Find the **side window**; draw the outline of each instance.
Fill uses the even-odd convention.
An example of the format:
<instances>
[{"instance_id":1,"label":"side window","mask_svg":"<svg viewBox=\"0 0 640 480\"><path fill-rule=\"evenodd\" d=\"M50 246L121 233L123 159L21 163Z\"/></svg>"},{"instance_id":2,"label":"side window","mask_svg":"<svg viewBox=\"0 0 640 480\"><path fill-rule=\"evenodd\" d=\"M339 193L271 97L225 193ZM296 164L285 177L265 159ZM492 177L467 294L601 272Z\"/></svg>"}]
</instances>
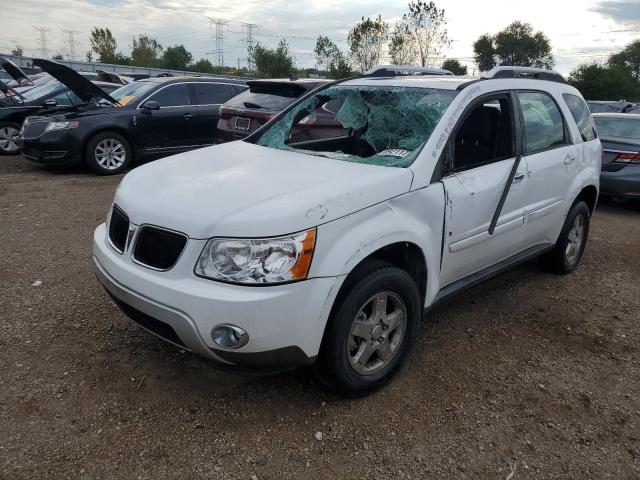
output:
<instances>
[{"instance_id":1,"label":"side window","mask_svg":"<svg viewBox=\"0 0 640 480\"><path fill-rule=\"evenodd\" d=\"M594 139L597 137L594 123L589 110L584 101L578 96L570 94L563 94L563 97L577 125L582 137L583 141L589 141Z\"/></svg>"},{"instance_id":2,"label":"side window","mask_svg":"<svg viewBox=\"0 0 640 480\"><path fill-rule=\"evenodd\" d=\"M191 105L190 92L189 88L187 84L174 84L176 85L171 85L164 88L148 99L158 102L161 107L167 107Z\"/></svg>"},{"instance_id":3,"label":"side window","mask_svg":"<svg viewBox=\"0 0 640 480\"><path fill-rule=\"evenodd\" d=\"M193 86L195 89L197 101L197 105L203 105L222 104L234 95L235 91L229 85L212 83L194 83Z\"/></svg>"},{"instance_id":4,"label":"side window","mask_svg":"<svg viewBox=\"0 0 640 480\"><path fill-rule=\"evenodd\" d=\"M518 92L517 94L522 111L524 122L524 153L532 153L558 147L566 144L564 123L562 115L554 100L548 94L537 92Z\"/></svg>"},{"instance_id":5,"label":"side window","mask_svg":"<svg viewBox=\"0 0 640 480\"><path fill-rule=\"evenodd\" d=\"M499 94L492 97L486 97L473 106L457 129L454 137L453 170L457 171L466 170L497 161L514 157L514 129L512 101L507 94Z\"/></svg>"},{"instance_id":6,"label":"side window","mask_svg":"<svg viewBox=\"0 0 640 480\"><path fill-rule=\"evenodd\" d=\"M64 92L52 97L52 100L55 100L59 106L75 105L81 102L80 98L76 96L73 92Z\"/></svg>"}]
</instances>

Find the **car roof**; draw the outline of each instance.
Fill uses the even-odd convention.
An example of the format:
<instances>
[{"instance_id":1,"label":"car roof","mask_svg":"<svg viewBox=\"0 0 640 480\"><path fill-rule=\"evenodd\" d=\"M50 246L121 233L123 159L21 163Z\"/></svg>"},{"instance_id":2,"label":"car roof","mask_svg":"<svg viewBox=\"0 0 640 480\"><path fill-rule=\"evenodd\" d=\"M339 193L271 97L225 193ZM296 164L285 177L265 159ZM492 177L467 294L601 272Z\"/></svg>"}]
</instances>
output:
<instances>
[{"instance_id":1,"label":"car roof","mask_svg":"<svg viewBox=\"0 0 640 480\"><path fill-rule=\"evenodd\" d=\"M319 84L324 84L333 82L334 80L329 79L315 78L308 78L284 78L262 79L255 79L250 82L257 83L281 83L304 84L308 83Z\"/></svg>"},{"instance_id":2,"label":"car roof","mask_svg":"<svg viewBox=\"0 0 640 480\"><path fill-rule=\"evenodd\" d=\"M640 113L632 113L612 112L604 112L600 113L593 113L592 116L594 117L625 118L629 118L640 119Z\"/></svg>"},{"instance_id":3,"label":"car roof","mask_svg":"<svg viewBox=\"0 0 640 480\"><path fill-rule=\"evenodd\" d=\"M440 75L417 75L413 76L375 77L360 77L344 81L341 85L368 86L402 86L411 87L432 88L452 90L456 90L459 86L474 80L479 80L475 77Z\"/></svg>"},{"instance_id":4,"label":"car roof","mask_svg":"<svg viewBox=\"0 0 640 480\"><path fill-rule=\"evenodd\" d=\"M145 82L161 84L168 83L175 83L189 81L228 83L246 84L246 79L240 79L221 77L195 76L189 76L156 77L147 78L136 81L139 82Z\"/></svg>"}]
</instances>

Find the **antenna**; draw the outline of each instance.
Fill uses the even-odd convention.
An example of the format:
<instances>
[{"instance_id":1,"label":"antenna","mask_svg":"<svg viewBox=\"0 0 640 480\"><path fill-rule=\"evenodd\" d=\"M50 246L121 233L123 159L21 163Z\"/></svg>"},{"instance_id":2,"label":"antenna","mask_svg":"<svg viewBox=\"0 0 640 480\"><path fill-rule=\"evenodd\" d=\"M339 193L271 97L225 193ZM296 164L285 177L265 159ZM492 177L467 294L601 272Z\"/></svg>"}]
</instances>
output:
<instances>
[{"instance_id":1,"label":"antenna","mask_svg":"<svg viewBox=\"0 0 640 480\"><path fill-rule=\"evenodd\" d=\"M214 30L212 29L215 24L215 35L212 35L212 39L214 42L215 47L213 52L209 52L216 55L216 64L220 67L224 67L224 27L229 21L220 18L208 17L210 24L210 29Z\"/></svg>"},{"instance_id":2,"label":"antenna","mask_svg":"<svg viewBox=\"0 0 640 480\"><path fill-rule=\"evenodd\" d=\"M245 37L244 41L247 45L247 68L250 72L254 68L253 61L253 57L252 53L254 45L254 33L261 25L250 23L243 23L242 26L245 31Z\"/></svg>"},{"instance_id":3,"label":"antenna","mask_svg":"<svg viewBox=\"0 0 640 480\"><path fill-rule=\"evenodd\" d=\"M68 38L65 42L68 46L68 60L76 60L76 45L80 45L80 42L76 40L74 36L79 34L82 32L76 31L66 30L62 30L63 34L68 36Z\"/></svg>"},{"instance_id":4,"label":"antenna","mask_svg":"<svg viewBox=\"0 0 640 480\"><path fill-rule=\"evenodd\" d=\"M41 27L37 27L33 26L34 32L39 33L39 37L36 38L36 42L39 46L39 49L37 50L43 58L48 58L48 43L47 34L51 32L51 28Z\"/></svg>"}]
</instances>

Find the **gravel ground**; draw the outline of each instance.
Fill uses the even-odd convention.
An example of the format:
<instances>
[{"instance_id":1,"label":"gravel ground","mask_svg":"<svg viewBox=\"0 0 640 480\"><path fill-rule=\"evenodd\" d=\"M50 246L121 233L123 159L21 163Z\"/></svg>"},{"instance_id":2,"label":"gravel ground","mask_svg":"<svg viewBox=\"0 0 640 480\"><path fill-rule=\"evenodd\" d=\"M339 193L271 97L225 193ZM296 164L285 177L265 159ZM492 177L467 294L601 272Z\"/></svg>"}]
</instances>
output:
<instances>
[{"instance_id":1,"label":"gravel ground","mask_svg":"<svg viewBox=\"0 0 640 480\"><path fill-rule=\"evenodd\" d=\"M564 277L542 274L532 262L465 293L428 315L410 362L390 386L368 398L346 401L321 388L307 369L269 377L248 377L215 369L207 362L164 343L132 324L108 298L93 275L90 263L92 230L104 220L119 178L100 178L81 170L48 171L13 156L0 158L0 321L0 478L149 479L173 478L306 479L414 478L565 479L640 479L640 209L602 201L593 219L590 239L582 265L575 274Z\"/></svg>"}]
</instances>

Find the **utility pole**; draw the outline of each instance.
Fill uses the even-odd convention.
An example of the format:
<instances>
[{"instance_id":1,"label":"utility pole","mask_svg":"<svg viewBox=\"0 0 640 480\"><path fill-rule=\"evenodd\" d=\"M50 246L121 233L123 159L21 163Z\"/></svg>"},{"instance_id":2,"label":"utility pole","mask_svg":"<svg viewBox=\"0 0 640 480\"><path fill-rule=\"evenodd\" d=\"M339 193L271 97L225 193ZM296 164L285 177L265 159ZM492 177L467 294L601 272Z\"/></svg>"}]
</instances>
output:
<instances>
[{"instance_id":1,"label":"utility pole","mask_svg":"<svg viewBox=\"0 0 640 480\"><path fill-rule=\"evenodd\" d=\"M36 42L39 46L38 50L43 58L48 58L48 41L47 34L51 32L51 28L41 27L37 27L33 26L34 32L39 33L39 37L36 37Z\"/></svg>"},{"instance_id":2,"label":"utility pole","mask_svg":"<svg viewBox=\"0 0 640 480\"><path fill-rule=\"evenodd\" d=\"M74 36L80 34L80 31L62 30L63 34L69 38L65 42L68 46L68 60L76 60L76 45L80 45L80 42L76 40Z\"/></svg>"},{"instance_id":3,"label":"utility pole","mask_svg":"<svg viewBox=\"0 0 640 480\"><path fill-rule=\"evenodd\" d=\"M245 30L245 37L244 41L247 45L247 67L248 71L252 71L254 69L253 60L254 36L254 32L261 26L257 24L247 23L243 23L242 26Z\"/></svg>"},{"instance_id":4,"label":"utility pole","mask_svg":"<svg viewBox=\"0 0 640 480\"><path fill-rule=\"evenodd\" d=\"M210 22L210 29L214 29L215 24L215 34L211 36L215 47L213 52L212 52L215 56L216 65L220 67L224 67L224 26L229 22L223 19L211 17L207 17Z\"/></svg>"}]
</instances>

